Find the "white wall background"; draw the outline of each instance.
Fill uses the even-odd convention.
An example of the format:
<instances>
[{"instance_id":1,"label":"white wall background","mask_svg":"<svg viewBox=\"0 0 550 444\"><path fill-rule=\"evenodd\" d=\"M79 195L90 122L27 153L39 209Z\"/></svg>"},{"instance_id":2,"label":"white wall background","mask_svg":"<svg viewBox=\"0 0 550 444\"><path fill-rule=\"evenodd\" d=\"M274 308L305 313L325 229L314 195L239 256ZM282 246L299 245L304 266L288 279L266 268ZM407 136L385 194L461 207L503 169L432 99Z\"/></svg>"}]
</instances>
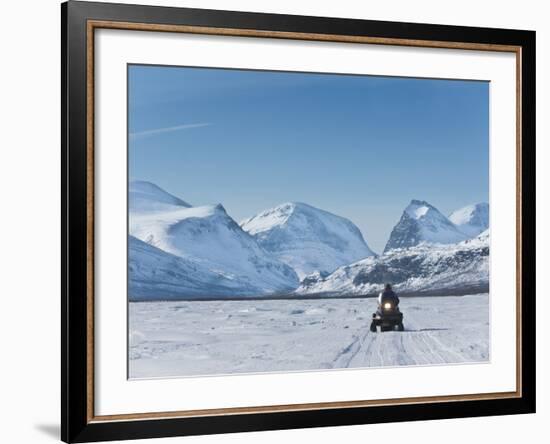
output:
<instances>
[{"instance_id":1,"label":"white wall background","mask_svg":"<svg viewBox=\"0 0 550 444\"><path fill-rule=\"evenodd\" d=\"M60 105L59 0L28 0L3 3L0 34L0 296L3 302L0 311L0 442L43 444L58 441L60 401L59 397L60 215ZM537 30L537 115L538 249L537 254L538 298L538 413L534 415L360 426L167 439L150 442L212 443L290 443L303 441L361 443L377 440L387 432L408 444L479 442L482 438L497 443L520 442L530 437L544 441L548 437L547 424L550 419L550 385L544 375L550 374L549 328L542 315L550 310L543 279L550 262L544 250L550 248L549 232L544 226L550 215L550 202L546 193L550 186L549 120L550 116L550 14L544 2L537 0L510 1L506 0L443 2L435 0L397 0L384 2L267 0L261 2L250 0L156 1L126 1L124 2L280 13L525 29Z\"/></svg>"}]
</instances>

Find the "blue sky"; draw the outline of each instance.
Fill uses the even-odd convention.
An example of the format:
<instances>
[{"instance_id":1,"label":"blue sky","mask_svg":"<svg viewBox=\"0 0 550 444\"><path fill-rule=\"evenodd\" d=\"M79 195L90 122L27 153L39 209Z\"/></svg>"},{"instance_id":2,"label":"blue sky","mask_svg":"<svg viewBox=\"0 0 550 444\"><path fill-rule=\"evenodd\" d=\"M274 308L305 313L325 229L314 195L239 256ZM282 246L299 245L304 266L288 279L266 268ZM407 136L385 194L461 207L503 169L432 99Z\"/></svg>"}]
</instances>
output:
<instances>
[{"instance_id":1,"label":"blue sky","mask_svg":"<svg viewBox=\"0 0 550 444\"><path fill-rule=\"evenodd\" d=\"M488 200L489 160L489 83L482 82L339 75L131 65L129 69L129 179L149 180L194 205L222 203L230 215L237 221L284 202L301 201L348 218L358 225L371 248L381 253L393 227L411 198L426 200L446 214L464 205Z\"/></svg>"}]
</instances>

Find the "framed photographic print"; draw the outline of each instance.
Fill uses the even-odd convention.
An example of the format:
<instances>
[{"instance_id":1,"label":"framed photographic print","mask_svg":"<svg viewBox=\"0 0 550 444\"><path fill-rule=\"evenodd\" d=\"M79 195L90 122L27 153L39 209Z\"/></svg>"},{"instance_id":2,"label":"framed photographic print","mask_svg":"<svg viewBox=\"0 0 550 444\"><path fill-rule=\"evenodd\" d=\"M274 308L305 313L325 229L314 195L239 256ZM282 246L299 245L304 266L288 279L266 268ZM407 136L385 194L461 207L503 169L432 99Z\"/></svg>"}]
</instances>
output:
<instances>
[{"instance_id":1,"label":"framed photographic print","mask_svg":"<svg viewBox=\"0 0 550 444\"><path fill-rule=\"evenodd\" d=\"M79 442L525 413L535 412L535 32L525 31L70 1L62 5L62 433L64 442Z\"/></svg>"}]
</instances>

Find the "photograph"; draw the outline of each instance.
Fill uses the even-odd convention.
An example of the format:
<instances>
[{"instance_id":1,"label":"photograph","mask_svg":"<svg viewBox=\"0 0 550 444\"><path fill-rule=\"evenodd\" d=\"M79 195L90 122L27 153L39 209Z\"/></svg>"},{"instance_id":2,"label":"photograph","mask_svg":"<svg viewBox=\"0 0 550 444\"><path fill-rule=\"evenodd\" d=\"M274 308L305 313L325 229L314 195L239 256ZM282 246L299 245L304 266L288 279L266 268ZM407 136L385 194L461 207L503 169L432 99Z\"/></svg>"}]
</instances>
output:
<instances>
[{"instance_id":1,"label":"photograph","mask_svg":"<svg viewBox=\"0 0 550 444\"><path fill-rule=\"evenodd\" d=\"M38 283L35 300L45 302L43 272L60 284L60 304L47 304L33 316L56 324L59 354L17 341L17 350L38 350L57 358L53 368L60 390L33 363L17 367L36 388L17 392L13 399L48 388L60 408L59 436L65 443L203 436L216 442L228 433L243 439L320 432L318 441L353 440L345 430L357 430L359 442L379 430L416 424L458 429L443 434L464 442L464 421L476 427L476 436L501 419L524 427L492 427L485 435L514 441L539 412L537 320L545 311L537 301L536 171L539 92L540 19L516 9L497 14L464 8L443 16L432 7L415 7L413 12L380 5L384 10L296 8L235 6L115 3L67 1L52 21L61 49L53 75L61 89L59 102L61 155L48 155L55 168L25 150L14 150L32 169L11 168L36 196L37 190L57 199L61 226L54 238L34 229L26 230L58 245L38 250L49 255L58 250L61 273L39 266L30 281L28 265L14 283ZM49 114L43 129L30 130L28 117L14 139L31 134L42 157ZM36 222L36 205L54 208L46 199L18 199L32 210L29 217L13 220ZM59 194L46 189L40 175L60 171ZM40 95L56 91L40 84L40 94L27 94L40 106ZM30 255L16 235L15 240L26 265ZM34 75L37 70L23 64L17 76ZM9 300L30 300L11 291ZM41 321L28 330L44 332ZM424 440L442 433L419 433ZM36 66L44 65L42 58L30 58ZM44 413L57 410L37 404ZM30 411L25 418L41 418Z\"/></svg>"},{"instance_id":2,"label":"photograph","mask_svg":"<svg viewBox=\"0 0 550 444\"><path fill-rule=\"evenodd\" d=\"M490 83L486 81L154 65L128 64L128 86L128 214L128 379L138 379L385 367L449 365L491 362L490 322L489 117Z\"/></svg>"}]
</instances>

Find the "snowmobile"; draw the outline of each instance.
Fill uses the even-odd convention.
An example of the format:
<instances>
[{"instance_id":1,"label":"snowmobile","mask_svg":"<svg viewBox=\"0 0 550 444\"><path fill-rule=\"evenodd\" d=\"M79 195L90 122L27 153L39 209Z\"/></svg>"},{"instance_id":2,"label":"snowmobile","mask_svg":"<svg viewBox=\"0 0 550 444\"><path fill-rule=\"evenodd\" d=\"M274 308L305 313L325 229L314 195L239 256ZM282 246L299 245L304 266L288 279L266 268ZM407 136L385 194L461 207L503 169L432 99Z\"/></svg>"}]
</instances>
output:
<instances>
[{"instance_id":1,"label":"snowmobile","mask_svg":"<svg viewBox=\"0 0 550 444\"><path fill-rule=\"evenodd\" d=\"M379 326L381 332L397 330L400 331L404 331L403 319L403 315L393 301L386 301L379 305L377 311L372 316L372 321L370 327L370 332L377 332L377 327Z\"/></svg>"}]
</instances>

